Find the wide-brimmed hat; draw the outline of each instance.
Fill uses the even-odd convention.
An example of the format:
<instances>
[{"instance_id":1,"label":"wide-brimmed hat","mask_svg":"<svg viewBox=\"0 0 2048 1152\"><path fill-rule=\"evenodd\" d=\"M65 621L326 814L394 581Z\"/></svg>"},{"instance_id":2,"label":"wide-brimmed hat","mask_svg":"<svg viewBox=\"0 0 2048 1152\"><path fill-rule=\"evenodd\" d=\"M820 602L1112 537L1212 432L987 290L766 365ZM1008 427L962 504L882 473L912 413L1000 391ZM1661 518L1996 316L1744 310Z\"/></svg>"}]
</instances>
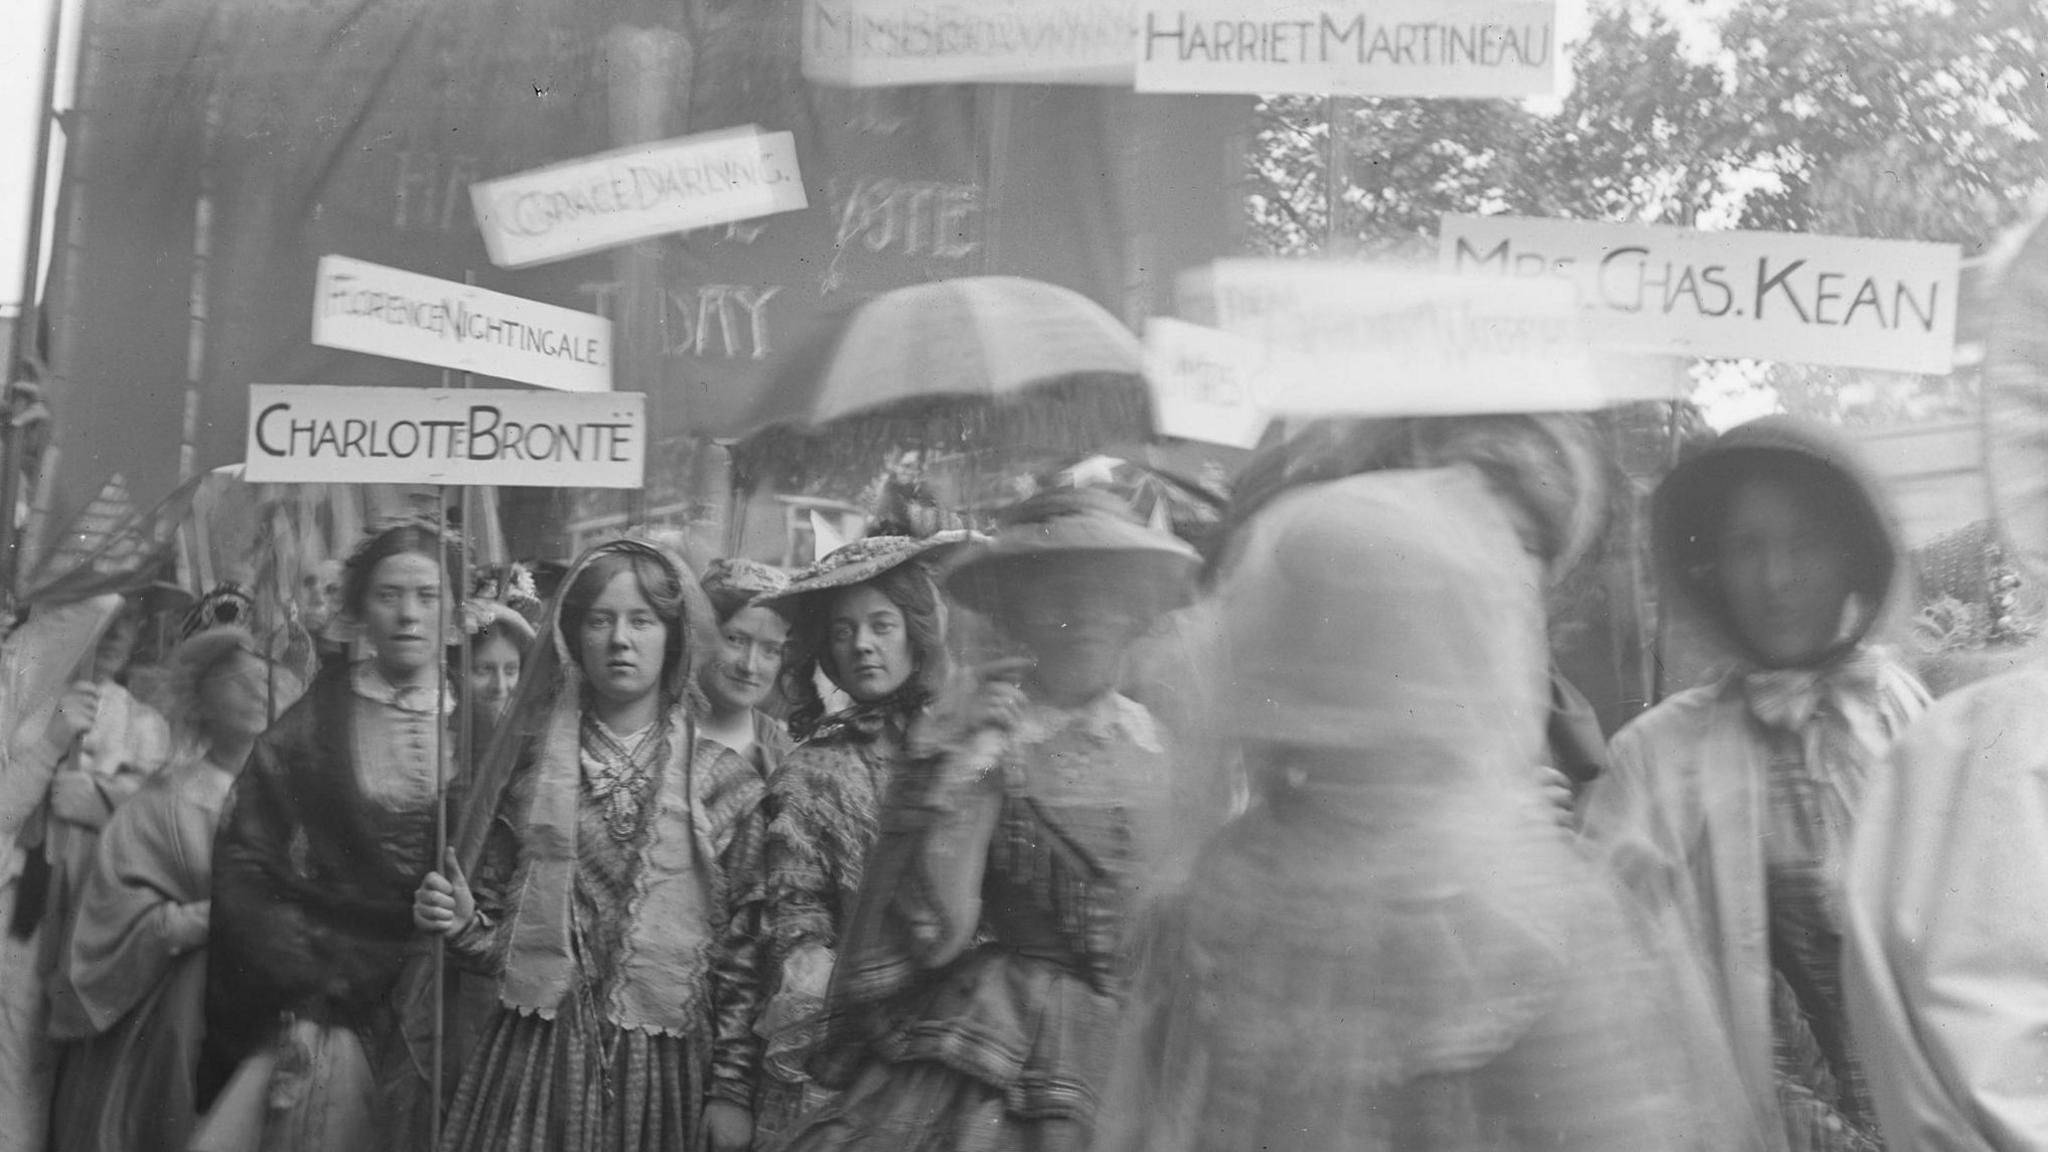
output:
<instances>
[{"instance_id":1,"label":"wide-brimmed hat","mask_svg":"<svg viewBox=\"0 0 2048 1152\"><path fill-rule=\"evenodd\" d=\"M789 587L791 580L789 574L773 566L747 558L730 557L713 560L706 567L700 585L722 621L758 601L779 595Z\"/></svg>"},{"instance_id":2,"label":"wide-brimmed hat","mask_svg":"<svg viewBox=\"0 0 2048 1152\"><path fill-rule=\"evenodd\" d=\"M781 592L760 598L756 603L786 609L812 594L846 588L865 583L906 563L919 562L929 566L943 562L950 554L978 537L967 530L948 530L924 537L886 535L868 537L846 544L795 573Z\"/></svg>"},{"instance_id":3,"label":"wide-brimmed hat","mask_svg":"<svg viewBox=\"0 0 2048 1152\"><path fill-rule=\"evenodd\" d=\"M945 582L948 592L969 607L987 614L1000 605L1007 585L1045 564L1089 564L1116 568L1116 586L1152 595L1154 609L1167 612L1186 603L1193 595L1193 578L1202 561L1193 548L1177 538L1146 526L1117 496L1095 489L1071 488L1045 491L1004 511L995 534L988 542L973 549L951 570Z\"/></svg>"}]
</instances>

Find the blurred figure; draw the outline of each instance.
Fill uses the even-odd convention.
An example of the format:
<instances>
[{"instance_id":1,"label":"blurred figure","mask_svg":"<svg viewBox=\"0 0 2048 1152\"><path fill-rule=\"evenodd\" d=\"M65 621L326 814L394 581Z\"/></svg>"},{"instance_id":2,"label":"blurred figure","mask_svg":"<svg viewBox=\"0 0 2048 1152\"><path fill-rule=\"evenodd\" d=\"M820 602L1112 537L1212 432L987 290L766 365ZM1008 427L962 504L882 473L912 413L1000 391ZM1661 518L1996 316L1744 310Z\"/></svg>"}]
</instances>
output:
<instances>
[{"instance_id":1,"label":"blurred figure","mask_svg":"<svg viewBox=\"0 0 2048 1152\"><path fill-rule=\"evenodd\" d=\"M715 633L712 613L693 573L670 551L628 538L596 546L572 568L508 728L484 771L502 781L472 887L451 851L442 869L428 875L414 894L413 918L420 931L442 935L456 959L499 980L497 1005L469 1057L444 1128L443 1149L482 1152L743 1152L752 1140L751 1107L760 1047L752 1029L758 1009L763 785L757 769L698 730L697 666Z\"/></svg>"},{"instance_id":2,"label":"blurred figure","mask_svg":"<svg viewBox=\"0 0 2048 1152\"><path fill-rule=\"evenodd\" d=\"M1888 768L1866 797L1846 872L1843 978L1850 1021L1885 1140L1900 1152L2040 1152L2048 1147L2048 922L2039 914L2048 901L2048 672L2036 666L1974 685L1942 698L1894 749Z\"/></svg>"},{"instance_id":3,"label":"blurred figure","mask_svg":"<svg viewBox=\"0 0 2048 1152\"><path fill-rule=\"evenodd\" d=\"M179 757L117 811L107 825L84 885L68 954L67 975L86 1022L65 1048L53 1116L53 1149L63 1152L184 1152L197 1115L195 1093L203 1024L213 841L227 795L251 748L277 711L289 707L304 689L299 674L262 658L253 635L238 627L217 627L187 638L172 655L168 690Z\"/></svg>"},{"instance_id":4,"label":"blurred figure","mask_svg":"<svg viewBox=\"0 0 2048 1152\"><path fill-rule=\"evenodd\" d=\"M1191 547L1139 524L1119 500L1097 491L1043 493L1005 511L994 539L954 570L946 585L964 604L989 614L1028 657L1007 668L984 668L978 687L952 698L928 745L918 747L890 784L875 848L833 972L827 1045L812 1067L844 1094L799 1121L784 1148L928 1152L971 1150L1086 1150L1122 999L1130 908L1162 852L1170 803L1170 759L1148 712L1116 691L1125 649L1161 614L1187 601L1198 560Z\"/></svg>"},{"instance_id":5,"label":"blurred figure","mask_svg":"<svg viewBox=\"0 0 2048 1152\"><path fill-rule=\"evenodd\" d=\"M1890 745L1926 706L1926 694L1903 666L1865 642L1882 620L1902 564L1879 490L1843 440L1824 430L1775 416L1738 427L1670 475L1656 493L1654 533L1670 593L1682 609L1692 609L1741 662L1736 672L1664 701L1615 736L1612 769L1589 792L1582 819L1587 839L1662 922L1667 938L1686 940L1713 960L1711 996L1724 1016L1754 1108L1773 1120L1774 1146L1795 1150L1878 1148L1876 1113L1847 1029L1840 977L1842 912L1837 893L1860 802Z\"/></svg>"},{"instance_id":6,"label":"blurred figure","mask_svg":"<svg viewBox=\"0 0 2048 1152\"><path fill-rule=\"evenodd\" d=\"M1322 1152L1746 1148L1732 1069L1711 1019L1697 1032L1663 998L1671 977L1633 946L1619 896L1574 849L1536 775L1551 706L1542 588L1557 537L1470 466L1372 472L1275 494L1239 526L1227 550L1217 600L1234 677L1224 723L1244 743L1254 802L1201 849L1185 889L1162 900L1145 937L1095 1147L1112 1152L1228 1152L1264 1148Z\"/></svg>"},{"instance_id":7,"label":"blurred figure","mask_svg":"<svg viewBox=\"0 0 2048 1152\"><path fill-rule=\"evenodd\" d=\"M349 558L343 604L370 651L362 662L326 661L305 696L255 743L216 842L208 980L206 1088L218 1087L240 1065L234 1099L253 1101L265 1145L303 1152L418 1149L427 1141L432 1107L427 1076L429 1023L409 1016L394 996L407 961L424 950L412 923L412 893L433 866L439 788L459 762L442 657L461 622L449 580L459 568L454 546L431 527L406 523L372 536Z\"/></svg>"},{"instance_id":8,"label":"blurred figure","mask_svg":"<svg viewBox=\"0 0 2048 1152\"><path fill-rule=\"evenodd\" d=\"M84 1035L87 1019L63 972L81 890L90 872L101 831L114 812L169 760L171 745L169 725L156 710L140 702L116 678L127 669L144 622L138 599L131 597L103 632L86 676L72 684L43 729L41 741L17 739L13 770L49 775L44 852L49 869L40 963L50 1003L50 1031L58 1039ZM34 927L18 915L16 928Z\"/></svg>"},{"instance_id":9,"label":"blurred figure","mask_svg":"<svg viewBox=\"0 0 2048 1152\"><path fill-rule=\"evenodd\" d=\"M462 703L472 710L483 732L495 725L516 693L525 658L534 638L534 629L514 608L493 601L473 600L464 608L470 655ZM448 656L451 670L461 669L459 649Z\"/></svg>"},{"instance_id":10,"label":"blurred figure","mask_svg":"<svg viewBox=\"0 0 2048 1152\"><path fill-rule=\"evenodd\" d=\"M703 721L703 734L754 764L765 780L773 779L791 745L785 726L761 709L773 694L783 666L790 626L779 610L757 601L776 596L788 586L789 578L778 569L747 559L725 558L708 565L701 584L717 618L720 646L704 660L699 682L709 707Z\"/></svg>"},{"instance_id":11,"label":"blurred figure","mask_svg":"<svg viewBox=\"0 0 2048 1152\"><path fill-rule=\"evenodd\" d=\"M761 1138L769 1141L830 1095L804 1071L822 1033L821 1017L842 934L848 925L877 829L879 806L901 761L909 730L934 700L948 675L946 615L929 563L966 539L962 532L929 537L871 536L838 549L799 572L781 594L756 611L774 610L789 619L790 656L781 677L798 745L769 783L767 950L769 998L759 1027L768 1044L757 1112ZM819 673L847 694L848 706L827 716L815 682Z\"/></svg>"}]
</instances>

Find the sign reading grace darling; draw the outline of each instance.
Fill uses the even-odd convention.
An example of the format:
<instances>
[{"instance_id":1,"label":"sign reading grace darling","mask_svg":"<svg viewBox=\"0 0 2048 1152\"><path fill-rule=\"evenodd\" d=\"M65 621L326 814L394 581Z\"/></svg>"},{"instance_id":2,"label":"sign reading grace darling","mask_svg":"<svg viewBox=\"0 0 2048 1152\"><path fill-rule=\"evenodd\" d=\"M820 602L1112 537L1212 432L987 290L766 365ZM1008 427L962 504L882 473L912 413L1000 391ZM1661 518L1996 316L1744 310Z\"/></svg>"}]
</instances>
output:
<instances>
[{"instance_id":1,"label":"sign reading grace darling","mask_svg":"<svg viewBox=\"0 0 2048 1152\"><path fill-rule=\"evenodd\" d=\"M1445 216L1440 231L1439 268L1457 274L1561 281L1570 285L1587 319L1590 338L1608 348L1688 356L1739 357L1939 374L1952 370L1960 254L1954 245L1785 233L1697 231L1683 228L1506 217Z\"/></svg>"},{"instance_id":2,"label":"sign reading grace darling","mask_svg":"<svg viewBox=\"0 0 2048 1152\"><path fill-rule=\"evenodd\" d=\"M251 385L244 477L253 482L417 483L638 489L643 483L647 447L643 394Z\"/></svg>"},{"instance_id":3,"label":"sign reading grace darling","mask_svg":"<svg viewBox=\"0 0 2048 1152\"><path fill-rule=\"evenodd\" d=\"M313 344L467 371L564 391L603 392L612 388L612 322L597 316L336 255L326 255L318 263L312 338Z\"/></svg>"},{"instance_id":4,"label":"sign reading grace darling","mask_svg":"<svg viewBox=\"0 0 2048 1152\"><path fill-rule=\"evenodd\" d=\"M1140 92L1250 93L1270 92L1395 97L1453 98L1546 96L1556 94L1560 72L1555 0L1141 0L1135 87Z\"/></svg>"},{"instance_id":5,"label":"sign reading grace darling","mask_svg":"<svg viewBox=\"0 0 2048 1152\"><path fill-rule=\"evenodd\" d=\"M525 267L593 252L657 236L802 209L808 206L791 132L764 133L747 126L614 151L471 186L473 209L493 264L509 268Z\"/></svg>"}]
</instances>

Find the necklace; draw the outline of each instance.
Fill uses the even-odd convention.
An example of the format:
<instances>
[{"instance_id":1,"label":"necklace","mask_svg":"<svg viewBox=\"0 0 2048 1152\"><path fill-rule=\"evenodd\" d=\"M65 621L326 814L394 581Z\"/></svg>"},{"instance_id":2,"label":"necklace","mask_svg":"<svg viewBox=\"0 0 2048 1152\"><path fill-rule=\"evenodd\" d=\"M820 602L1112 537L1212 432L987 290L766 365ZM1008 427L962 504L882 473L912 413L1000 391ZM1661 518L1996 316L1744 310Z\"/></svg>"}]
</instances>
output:
<instances>
[{"instance_id":1,"label":"necklace","mask_svg":"<svg viewBox=\"0 0 2048 1152\"><path fill-rule=\"evenodd\" d=\"M669 742L666 718L622 739L593 717L588 717L583 726L582 760L585 782L593 797L603 806L606 827L616 841L630 841L641 826L645 798L656 766L665 758Z\"/></svg>"}]
</instances>

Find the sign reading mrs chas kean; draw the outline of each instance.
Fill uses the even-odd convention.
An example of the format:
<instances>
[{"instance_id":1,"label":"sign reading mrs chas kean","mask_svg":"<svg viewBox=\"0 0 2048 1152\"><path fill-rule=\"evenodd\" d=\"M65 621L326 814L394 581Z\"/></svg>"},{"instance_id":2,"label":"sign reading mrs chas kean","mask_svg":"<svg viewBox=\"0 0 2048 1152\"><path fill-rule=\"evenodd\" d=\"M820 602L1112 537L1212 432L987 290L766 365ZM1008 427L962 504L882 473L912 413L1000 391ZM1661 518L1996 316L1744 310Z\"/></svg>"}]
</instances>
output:
<instances>
[{"instance_id":1,"label":"sign reading mrs chas kean","mask_svg":"<svg viewBox=\"0 0 2048 1152\"><path fill-rule=\"evenodd\" d=\"M1013 83L1130 84L1137 22L1134 0L804 0L801 22L803 76L814 83L846 87L866 87L966 83Z\"/></svg>"},{"instance_id":2,"label":"sign reading mrs chas kean","mask_svg":"<svg viewBox=\"0 0 2048 1152\"><path fill-rule=\"evenodd\" d=\"M609 488L638 488L643 484L646 453L644 396L638 393L571 393L510 390L251 385L244 477L252 482L412 483Z\"/></svg>"},{"instance_id":3,"label":"sign reading mrs chas kean","mask_svg":"<svg viewBox=\"0 0 2048 1152\"><path fill-rule=\"evenodd\" d=\"M1500 98L1556 95L1561 75L1555 0L1212 0L1140 0L1135 87L1140 92L1233 93L1283 93L1426 98Z\"/></svg>"},{"instance_id":4,"label":"sign reading mrs chas kean","mask_svg":"<svg viewBox=\"0 0 2048 1152\"><path fill-rule=\"evenodd\" d=\"M474 212L493 264L516 269L559 260L658 236L807 208L808 204L791 132L764 133L746 126L623 149L473 185L471 191Z\"/></svg>"},{"instance_id":5,"label":"sign reading mrs chas kean","mask_svg":"<svg viewBox=\"0 0 2048 1152\"><path fill-rule=\"evenodd\" d=\"M1785 233L1722 231L1525 218L1444 216L1440 232L1439 269L1450 274L1562 281L1570 285L1587 320L1590 338L1606 348L1682 356L1746 358L1937 374L1952 371L1960 255L1954 245Z\"/></svg>"},{"instance_id":6,"label":"sign reading mrs chas kean","mask_svg":"<svg viewBox=\"0 0 2048 1152\"><path fill-rule=\"evenodd\" d=\"M318 263L312 338L314 344L477 373L564 391L603 392L612 388L612 323L602 317L336 255L326 255Z\"/></svg>"}]
</instances>

